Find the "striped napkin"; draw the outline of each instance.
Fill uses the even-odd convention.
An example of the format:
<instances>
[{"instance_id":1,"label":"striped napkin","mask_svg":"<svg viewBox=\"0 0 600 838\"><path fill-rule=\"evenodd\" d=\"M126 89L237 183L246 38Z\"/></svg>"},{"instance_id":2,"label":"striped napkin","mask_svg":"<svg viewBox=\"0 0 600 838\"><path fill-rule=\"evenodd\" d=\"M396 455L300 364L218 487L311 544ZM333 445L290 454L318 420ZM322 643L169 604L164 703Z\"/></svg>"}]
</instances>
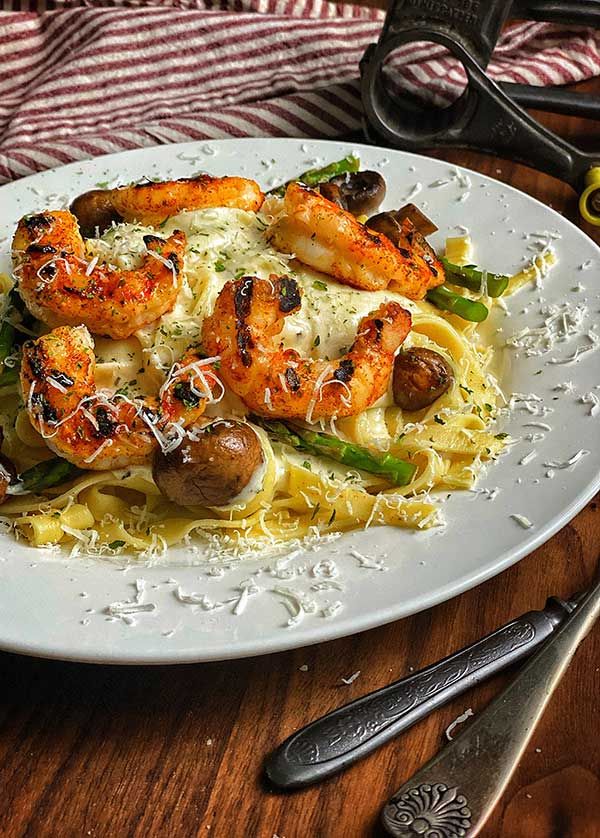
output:
<instances>
[{"instance_id":1,"label":"striped napkin","mask_svg":"<svg viewBox=\"0 0 600 838\"><path fill-rule=\"evenodd\" d=\"M315 0L166 0L151 2L140 0L55 0L5 0L0 17L0 183L51 167L97 155L156 144L244 136L337 137L359 129L361 117L358 63L367 45L378 38L384 15L382 10ZM578 28L520 21L504 30L488 70L493 79L544 85L568 84L600 73L600 32ZM402 57L405 82L414 89L434 89L440 100L451 98L462 85L461 70L445 56L408 44Z\"/></svg>"}]
</instances>

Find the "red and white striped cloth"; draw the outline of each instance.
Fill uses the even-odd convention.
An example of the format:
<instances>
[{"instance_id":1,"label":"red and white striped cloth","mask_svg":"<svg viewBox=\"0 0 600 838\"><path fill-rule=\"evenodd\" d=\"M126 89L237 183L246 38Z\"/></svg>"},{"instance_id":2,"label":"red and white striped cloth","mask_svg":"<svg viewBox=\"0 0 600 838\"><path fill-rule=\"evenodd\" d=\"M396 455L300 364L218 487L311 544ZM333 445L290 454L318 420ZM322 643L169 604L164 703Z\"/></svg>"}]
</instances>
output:
<instances>
[{"instance_id":1,"label":"red and white striped cloth","mask_svg":"<svg viewBox=\"0 0 600 838\"><path fill-rule=\"evenodd\" d=\"M155 4L138 0L64 0L52 3L41 0L5 0L0 17L0 183L50 167L110 152L157 144L240 136L337 137L355 130L360 126L361 110L357 64L367 45L378 38L384 13L379 10L317 0L156 0ZM502 34L488 71L493 78L542 85L571 83L600 73L600 34L590 30L529 22L513 24ZM406 82L416 88L435 85L442 99L460 87L460 72L444 58L410 44L404 56Z\"/></svg>"}]
</instances>

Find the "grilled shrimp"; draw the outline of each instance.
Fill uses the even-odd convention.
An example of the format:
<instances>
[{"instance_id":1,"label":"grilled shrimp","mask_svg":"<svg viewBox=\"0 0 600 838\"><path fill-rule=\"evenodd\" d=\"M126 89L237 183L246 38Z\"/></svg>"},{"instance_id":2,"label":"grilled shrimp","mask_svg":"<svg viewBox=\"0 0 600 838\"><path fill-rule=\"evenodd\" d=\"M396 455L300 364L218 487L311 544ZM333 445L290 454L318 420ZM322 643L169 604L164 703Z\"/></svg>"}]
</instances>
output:
<instances>
[{"instance_id":1,"label":"grilled shrimp","mask_svg":"<svg viewBox=\"0 0 600 838\"><path fill-rule=\"evenodd\" d=\"M410 329L412 316L396 302L386 302L361 320L357 336L349 351L339 359L331 361L304 358L295 349L283 349L279 336L286 316L298 310L301 305L301 291L293 278L272 276L270 280L249 277L227 282L218 296L213 313L204 321L202 341L204 350L221 357L219 372L223 380L254 412L272 417L307 420L354 415L366 409L386 392L394 364L394 356Z\"/></svg>"},{"instance_id":2,"label":"grilled shrimp","mask_svg":"<svg viewBox=\"0 0 600 838\"><path fill-rule=\"evenodd\" d=\"M165 451L174 450L185 435L184 428L195 422L202 414L207 403L217 401L224 390L214 371L213 359L205 359L193 348L172 368L157 397L130 398L120 394L106 395L96 390L94 344L86 326L64 326L24 345L21 372L21 385L31 423L43 436L51 450L83 469L104 470L148 462L159 445Z\"/></svg>"},{"instance_id":3,"label":"grilled shrimp","mask_svg":"<svg viewBox=\"0 0 600 838\"><path fill-rule=\"evenodd\" d=\"M144 236L147 252L139 269L121 270L85 259L85 247L74 216L66 211L53 211L25 217L19 222L13 241L13 251L19 292L27 307L34 316L51 326L85 324L93 332L117 339L127 337L173 308L180 289L186 238L182 232L176 231L166 240L153 236Z\"/></svg>"},{"instance_id":4,"label":"grilled shrimp","mask_svg":"<svg viewBox=\"0 0 600 838\"><path fill-rule=\"evenodd\" d=\"M294 254L300 261L335 278L342 283L364 290L381 290L389 287L412 299L422 299L428 289L444 283L444 271L440 262L426 250L413 244L414 229L410 221L403 226L406 238L401 247L395 247L385 235L376 233L356 220L354 216L316 192L298 183L291 183L286 190L283 215L276 219L267 232L268 239L279 249Z\"/></svg>"},{"instance_id":5,"label":"grilled shrimp","mask_svg":"<svg viewBox=\"0 0 600 838\"><path fill-rule=\"evenodd\" d=\"M213 207L229 207L256 212L262 204L264 195L255 181L238 177L215 177L203 174L193 178L184 178L173 181L139 183L107 190L92 190L77 197L70 208L78 220L85 235L92 236L96 227L102 231L110 226L112 222L135 221L150 225L155 225L174 215L187 210L195 210Z\"/></svg>"}]
</instances>

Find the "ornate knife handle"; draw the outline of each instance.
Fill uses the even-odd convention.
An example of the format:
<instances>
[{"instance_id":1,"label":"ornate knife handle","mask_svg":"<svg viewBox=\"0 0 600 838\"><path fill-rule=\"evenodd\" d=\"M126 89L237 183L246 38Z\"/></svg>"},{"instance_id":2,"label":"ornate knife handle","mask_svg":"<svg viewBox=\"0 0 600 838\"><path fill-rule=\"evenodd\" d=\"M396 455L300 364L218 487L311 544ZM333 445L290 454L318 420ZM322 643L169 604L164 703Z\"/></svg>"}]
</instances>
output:
<instances>
[{"instance_id":1,"label":"ornate knife handle","mask_svg":"<svg viewBox=\"0 0 600 838\"><path fill-rule=\"evenodd\" d=\"M571 604L551 597L543 611L528 612L473 644L434 664L340 708L318 719L291 736L268 757L265 766L267 776L277 786L287 789L302 787L324 779L347 767L422 719L433 710L516 661L530 654L545 640L573 609Z\"/></svg>"}]
</instances>

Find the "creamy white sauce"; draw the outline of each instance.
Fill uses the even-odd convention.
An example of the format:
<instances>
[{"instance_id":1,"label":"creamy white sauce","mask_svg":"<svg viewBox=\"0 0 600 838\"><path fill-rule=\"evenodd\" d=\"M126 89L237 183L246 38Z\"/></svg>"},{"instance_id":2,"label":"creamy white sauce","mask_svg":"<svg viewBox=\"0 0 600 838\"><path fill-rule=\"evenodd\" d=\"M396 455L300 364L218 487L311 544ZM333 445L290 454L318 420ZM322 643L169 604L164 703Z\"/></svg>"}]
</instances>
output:
<instances>
[{"instance_id":1,"label":"creamy white sauce","mask_svg":"<svg viewBox=\"0 0 600 838\"><path fill-rule=\"evenodd\" d=\"M145 250L143 237L149 233L166 237L176 230L183 230L187 237L184 283L173 310L154 323L136 333L149 369L158 372L158 382L190 345L199 342L203 319L212 312L219 292L228 280L245 274L267 279L272 274L294 276L303 292L301 310L285 318L281 339L285 347L292 347L305 357L333 359L347 351L356 337L360 321L384 301L395 300L413 313L419 311L413 302L393 291L367 292L350 288L274 249L266 242L264 222L253 213L226 207L183 213L170 219L158 230L131 224L120 225L104 235L104 244L91 242L90 250L92 254L110 249L110 261L126 268L135 267ZM229 394L211 412L243 414L243 406L239 400ZM390 392L378 404L393 404ZM410 334L405 345L412 342Z\"/></svg>"}]
</instances>

